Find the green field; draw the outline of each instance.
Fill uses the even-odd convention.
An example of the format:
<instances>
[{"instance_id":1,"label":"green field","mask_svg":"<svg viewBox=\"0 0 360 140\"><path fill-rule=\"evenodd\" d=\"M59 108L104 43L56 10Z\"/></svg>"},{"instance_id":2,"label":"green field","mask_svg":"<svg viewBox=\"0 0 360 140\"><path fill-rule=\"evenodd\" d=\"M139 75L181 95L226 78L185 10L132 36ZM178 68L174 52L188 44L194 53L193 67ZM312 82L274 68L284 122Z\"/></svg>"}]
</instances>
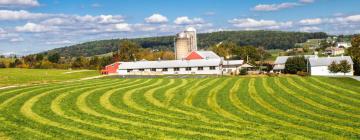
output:
<instances>
[{"instance_id":1,"label":"green field","mask_svg":"<svg viewBox=\"0 0 360 140\"><path fill-rule=\"evenodd\" d=\"M168 79L164 78L144 79L96 79L70 83L39 85L12 89L0 90L0 139L360 139L360 82L350 79L342 78L308 77L304 78L295 76L285 76L283 77L234 77L195 79Z\"/></svg>"},{"instance_id":2,"label":"green field","mask_svg":"<svg viewBox=\"0 0 360 140\"><path fill-rule=\"evenodd\" d=\"M94 76L99 75L99 71L69 70L39 69L28 69L12 68L9 68L5 69L0 69L0 87L5 86L23 84L32 84L45 83L63 81L77 79Z\"/></svg>"}]
</instances>

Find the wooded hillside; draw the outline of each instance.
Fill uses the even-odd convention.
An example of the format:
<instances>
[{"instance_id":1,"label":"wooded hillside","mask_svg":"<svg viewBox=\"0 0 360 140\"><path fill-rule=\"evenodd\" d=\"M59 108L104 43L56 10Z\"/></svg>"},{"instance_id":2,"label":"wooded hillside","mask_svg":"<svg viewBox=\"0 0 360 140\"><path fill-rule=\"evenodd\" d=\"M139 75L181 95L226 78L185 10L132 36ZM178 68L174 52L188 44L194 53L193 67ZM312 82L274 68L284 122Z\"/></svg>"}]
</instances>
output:
<instances>
[{"instance_id":1,"label":"wooded hillside","mask_svg":"<svg viewBox=\"0 0 360 140\"><path fill-rule=\"evenodd\" d=\"M233 42L240 46L251 45L257 47L263 47L266 49L284 49L293 48L295 43L299 43L304 42L308 39L315 39L326 38L327 34L322 32L314 33L294 32L272 31L221 31L223 32L204 33L198 34L198 45L200 49L206 49L217 43L224 41L228 41ZM110 40L104 40L88 42L71 46L60 48L54 49L44 53L58 53L62 56L68 56L72 57L79 56L91 56L103 54L115 51L117 51L118 47L120 43L121 39L114 39ZM164 36L162 37L155 37L143 38L129 39L132 41L138 43L141 47L145 48L149 48L163 50L173 50L174 42L174 36Z\"/></svg>"}]
</instances>

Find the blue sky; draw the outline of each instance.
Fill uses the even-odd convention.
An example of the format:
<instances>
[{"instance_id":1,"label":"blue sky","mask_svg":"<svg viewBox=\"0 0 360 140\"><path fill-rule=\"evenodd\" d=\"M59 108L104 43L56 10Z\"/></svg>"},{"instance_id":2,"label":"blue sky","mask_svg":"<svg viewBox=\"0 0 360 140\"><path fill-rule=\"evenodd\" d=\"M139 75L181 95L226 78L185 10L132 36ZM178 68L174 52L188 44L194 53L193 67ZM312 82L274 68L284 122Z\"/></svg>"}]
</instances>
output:
<instances>
[{"instance_id":1,"label":"blue sky","mask_svg":"<svg viewBox=\"0 0 360 140\"><path fill-rule=\"evenodd\" d=\"M11 53L24 54L34 53L58 47L68 46L74 44L94 40L120 38L129 38L168 35L172 35L182 30L188 26L193 26L200 32L210 32L226 30L275 30L292 31L315 32L322 31L331 34L351 34L360 33L360 1L358 0L175 0L73 0L0 0L0 54L7 54Z\"/></svg>"}]
</instances>

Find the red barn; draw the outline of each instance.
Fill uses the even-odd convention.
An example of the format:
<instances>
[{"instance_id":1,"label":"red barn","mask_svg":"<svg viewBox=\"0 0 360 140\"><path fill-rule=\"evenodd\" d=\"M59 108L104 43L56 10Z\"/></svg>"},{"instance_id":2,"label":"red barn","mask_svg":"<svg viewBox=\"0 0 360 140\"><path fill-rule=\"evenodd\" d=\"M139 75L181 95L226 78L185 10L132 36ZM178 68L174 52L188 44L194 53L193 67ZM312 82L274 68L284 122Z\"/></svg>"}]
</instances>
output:
<instances>
[{"instance_id":1,"label":"red barn","mask_svg":"<svg viewBox=\"0 0 360 140\"><path fill-rule=\"evenodd\" d=\"M120 64L119 62L116 62L110 65L105 66L105 67L101 72L101 74L116 74Z\"/></svg>"}]
</instances>

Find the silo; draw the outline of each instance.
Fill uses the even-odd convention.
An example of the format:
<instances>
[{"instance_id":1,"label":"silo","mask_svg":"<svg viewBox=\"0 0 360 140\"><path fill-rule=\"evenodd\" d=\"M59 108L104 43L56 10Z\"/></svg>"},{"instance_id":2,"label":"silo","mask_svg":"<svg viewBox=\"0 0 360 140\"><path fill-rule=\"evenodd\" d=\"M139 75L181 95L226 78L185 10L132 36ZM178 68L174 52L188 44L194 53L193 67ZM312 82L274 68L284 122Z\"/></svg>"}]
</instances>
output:
<instances>
[{"instance_id":1,"label":"silo","mask_svg":"<svg viewBox=\"0 0 360 140\"><path fill-rule=\"evenodd\" d=\"M189 35L184 32L180 32L182 33L177 34L175 41L175 55L176 59L180 60L185 58L189 53L190 52L191 52L190 44L190 40Z\"/></svg>"},{"instance_id":2,"label":"silo","mask_svg":"<svg viewBox=\"0 0 360 140\"><path fill-rule=\"evenodd\" d=\"M190 45L191 51L197 51L197 34L196 29L192 27L188 27L185 31L185 33L189 36L190 40Z\"/></svg>"}]
</instances>

